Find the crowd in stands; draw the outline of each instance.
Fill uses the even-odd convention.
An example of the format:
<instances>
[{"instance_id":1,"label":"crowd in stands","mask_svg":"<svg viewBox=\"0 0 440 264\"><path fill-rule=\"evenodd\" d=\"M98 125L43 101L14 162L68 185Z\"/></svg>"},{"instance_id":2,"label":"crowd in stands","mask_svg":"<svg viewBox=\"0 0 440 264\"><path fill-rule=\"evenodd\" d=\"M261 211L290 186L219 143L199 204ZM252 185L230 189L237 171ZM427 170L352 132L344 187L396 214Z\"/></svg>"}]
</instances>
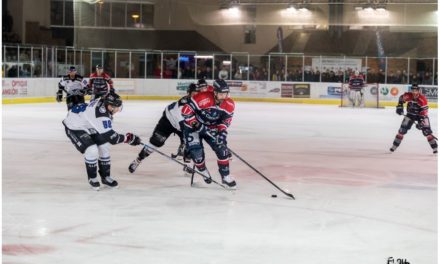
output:
<instances>
[{"instance_id":1,"label":"crowd in stands","mask_svg":"<svg viewBox=\"0 0 440 264\"><path fill-rule=\"evenodd\" d=\"M222 65L220 61L216 61L213 66L212 59L202 59L197 61L197 72L194 63L181 61L179 67L177 67L178 63L177 58L173 56L166 56L162 63L156 63L156 67L151 69L147 74L148 78L181 79L219 79L272 81L311 82L348 82L350 76L354 73L354 69L325 69L321 72L317 67L306 66L303 74L302 67L295 67L289 68L286 73L285 68L273 68L269 73L266 67L257 67L253 65L237 65L231 69L231 65ZM368 83L408 84L416 82L420 84L437 84L437 71L433 74L431 69L427 68L426 71L422 71L415 73L411 72L408 74L407 70L389 70L387 75L382 69L369 68L366 72L361 72ZM6 63L4 63L3 73L5 77L17 77L18 73L22 77L38 77L42 76L42 67L40 55L33 53L34 60L32 60L28 50L22 50L19 56L20 64L15 63L17 60L17 53L13 54L6 54ZM50 72L51 65L47 64L48 72ZM160 70L163 64L164 70Z\"/></svg>"}]
</instances>

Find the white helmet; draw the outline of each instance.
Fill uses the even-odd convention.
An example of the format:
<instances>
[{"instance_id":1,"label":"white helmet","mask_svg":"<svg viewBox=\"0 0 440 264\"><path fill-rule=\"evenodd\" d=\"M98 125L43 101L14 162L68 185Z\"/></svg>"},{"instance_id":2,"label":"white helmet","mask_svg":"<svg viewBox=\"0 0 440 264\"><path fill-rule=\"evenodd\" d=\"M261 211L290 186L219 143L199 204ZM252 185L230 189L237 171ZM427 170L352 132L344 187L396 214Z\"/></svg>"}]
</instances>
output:
<instances>
[{"instance_id":1,"label":"white helmet","mask_svg":"<svg viewBox=\"0 0 440 264\"><path fill-rule=\"evenodd\" d=\"M359 75L360 74L358 70L356 70L355 73L355 75Z\"/></svg>"}]
</instances>

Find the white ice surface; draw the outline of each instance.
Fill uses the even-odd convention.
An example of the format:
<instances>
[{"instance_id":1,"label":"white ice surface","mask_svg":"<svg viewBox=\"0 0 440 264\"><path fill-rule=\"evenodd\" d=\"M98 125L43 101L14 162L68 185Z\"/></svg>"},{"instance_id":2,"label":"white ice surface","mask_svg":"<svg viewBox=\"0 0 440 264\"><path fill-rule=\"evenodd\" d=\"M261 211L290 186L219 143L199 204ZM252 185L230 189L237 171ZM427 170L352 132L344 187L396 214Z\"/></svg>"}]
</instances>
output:
<instances>
[{"instance_id":1,"label":"white ice surface","mask_svg":"<svg viewBox=\"0 0 440 264\"><path fill-rule=\"evenodd\" d=\"M388 152L402 119L391 109L341 109L335 106L245 103L239 101L229 134L229 146L281 187L293 193L297 199L289 199L237 159L232 160L231 170L238 183L238 191L226 191L213 184L207 186L199 177L197 187L190 187L179 166L155 153L145 160L133 175L126 169L141 148L124 144L112 146L112 175L120 182L119 190L104 189L98 192L92 191L87 184L83 158L66 137L61 121L66 113L65 104L3 105L3 263L37 264L44 263L101 264L126 263L287 263L366 264L385 263L389 257L406 259L411 263L437 264L437 159L421 132L413 128L404 139L400 148L393 154ZM147 141L164 108L170 102L160 101L125 102L123 112L115 116L114 129L120 132L135 132ZM177 151L178 139L172 136L161 150L168 154ZM208 146L207 153L208 166L219 181L215 158ZM432 126L437 134L437 109L430 111Z\"/></svg>"}]
</instances>

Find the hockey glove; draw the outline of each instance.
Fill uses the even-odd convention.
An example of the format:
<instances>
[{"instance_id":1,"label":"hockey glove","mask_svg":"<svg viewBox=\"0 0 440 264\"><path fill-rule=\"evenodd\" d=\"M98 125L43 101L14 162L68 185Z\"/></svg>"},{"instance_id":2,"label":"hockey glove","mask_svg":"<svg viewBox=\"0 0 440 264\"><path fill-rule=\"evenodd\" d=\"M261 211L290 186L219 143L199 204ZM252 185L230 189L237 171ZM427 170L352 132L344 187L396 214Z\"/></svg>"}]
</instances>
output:
<instances>
[{"instance_id":1,"label":"hockey glove","mask_svg":"<svg viewBox=\"0 0 440 264\"><path fill-rule=\"evenodd\" d=\"M85 94L88 95L92 95L93 94L93 90L88 84L86 88L85 86Z\"/></svg>"},{"instance_id":2,"label":"hockey glove","mask_svg":"<svg viewBox=\"0 0 440 264\"><path fill-rule=\"evenodd\" d=\"M58 91L56 95L56 101L58 102L62 102L62 98L63 96L62 91Z\"/></svg>"},{"instance_id":3,"label":"hockey glove","mask_svg":"<svg viewBox=\"0 0 440 264\"><path fill-rule=\"evenodd\" d=\"M400 104L396 106L396 113L399 115L403 115L404 112L403 105Z\"/></svg>"},{"instance_id":4,"label":"hockey glove","mask_svg":"<svg viewBox=\"0 0 440 264\"><path fill-rule=\"evenodd\" d=\"M128 144L133 146L140 145L141 143L141 138L136 135L131 133L127 133L125 137L125 139L124 143L128 143Z\"/></svg>"}]
</instances>

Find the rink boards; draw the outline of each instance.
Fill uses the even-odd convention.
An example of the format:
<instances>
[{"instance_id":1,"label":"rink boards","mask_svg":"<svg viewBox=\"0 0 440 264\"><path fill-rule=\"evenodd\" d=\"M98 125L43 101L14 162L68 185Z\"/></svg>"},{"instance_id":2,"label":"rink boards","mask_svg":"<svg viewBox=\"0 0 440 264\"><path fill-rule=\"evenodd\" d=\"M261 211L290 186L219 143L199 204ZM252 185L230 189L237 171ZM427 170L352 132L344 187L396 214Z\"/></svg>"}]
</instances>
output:
<instances>
[{"instance_id":1,"label":"rink boards","mask_svg":"<svg viewBox=\"0 0 440 264\"><path fill-rule=\"evenodd\" d=\"M231 96L238 101L269 102L292 103L321 104L330 104L339 105L341 101L342 83L294 82L281 82L227 80L231 90ZM114 79L114 84L116 91L127 99L140 100L170 100L178 98L185 94L188 85L197 80L151 79L119 79ZM7 78L2 80L2 84L3 104L22 103L52 102L55 101L55 94L58 88L59 78ZM374 95L379 94L380 106L394 106L400 95L409 89L409 85L395 84L378 84L377 88L373 89L368 89L367 93ZM423 92L428 99L430 107L437 108L437 100L438 87L433 85L421 85Z\"/></svg>"}]
</instances>

